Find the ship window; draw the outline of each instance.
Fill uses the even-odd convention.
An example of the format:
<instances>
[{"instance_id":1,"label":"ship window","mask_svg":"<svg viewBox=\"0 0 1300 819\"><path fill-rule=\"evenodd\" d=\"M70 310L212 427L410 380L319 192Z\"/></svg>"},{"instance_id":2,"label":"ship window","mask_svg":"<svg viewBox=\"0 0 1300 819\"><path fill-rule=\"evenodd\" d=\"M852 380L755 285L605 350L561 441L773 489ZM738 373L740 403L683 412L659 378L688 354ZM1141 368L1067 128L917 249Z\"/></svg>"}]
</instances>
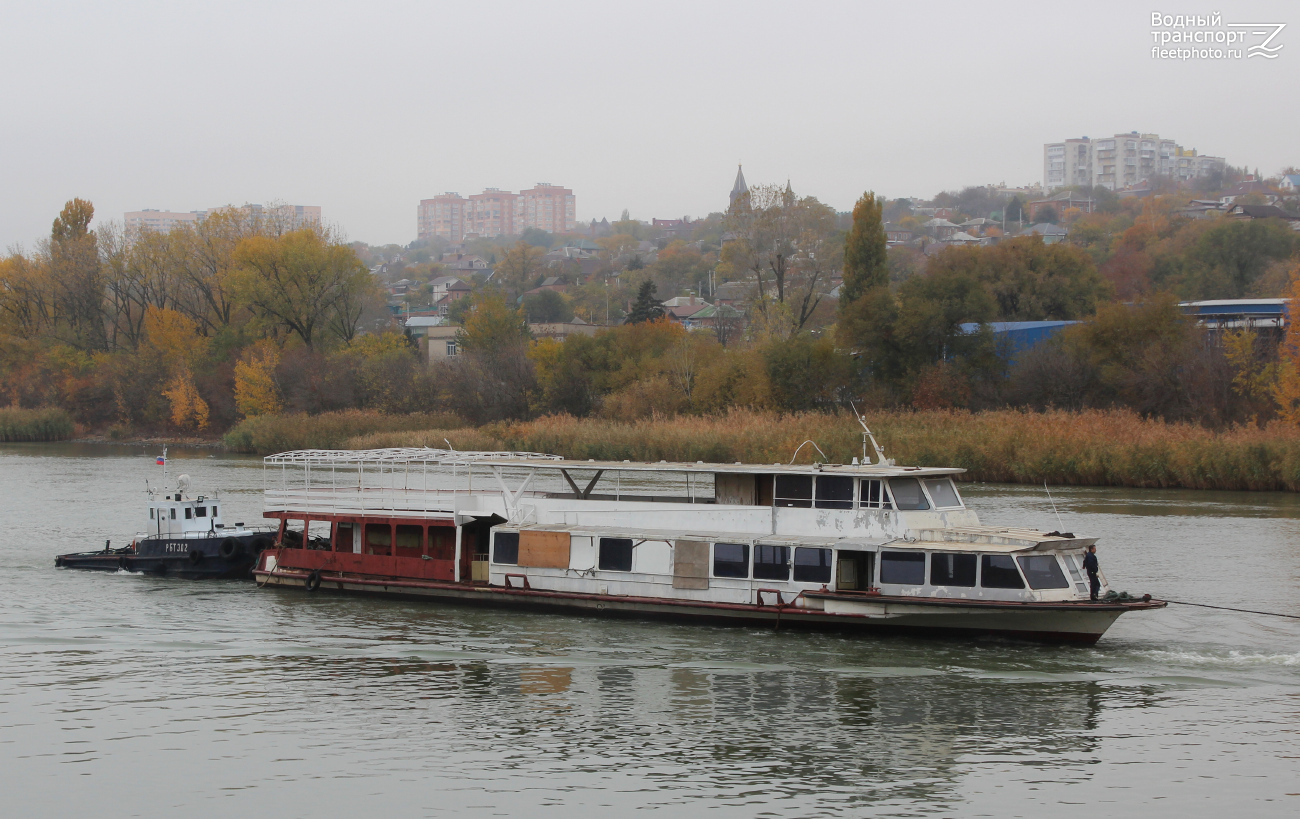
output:
<instances>
[{"instance_id":1,"label":"ship window","mask_svg":"<svg viewBox=\"0 0 1300 819\"><path fill-rule=\"evenodd\" d=\"M196 508L196 517L202 518L207 516L207 506L201 506Z\"/></svg>"},{"instance_id":2,"label":"ship window","mask_svg":"<svg viewBox=\"0 0 1300 819\"><path fill-rule=\"evenodd\" d=\"M749 565L748 544L714 543L714 577L749 578Z\"/></svg>"},{"instance_id":3,"label":"ship window","mask_svg":"<svg viewBox=\"0 0 1300 819\"><path fill-rule=\"evenodd\" d=\"M1055 555L1032 555L1019 557L1018 561L1031 588L1035 590L1069 588L1069 583L1061 569Z\"/></svg>"},{"instance_id":4,"label":"ship window","mask_svg":"<svg viewBox=\"0 0 1300 819\"><path fill-rule=\"evenodd\" d=\"M499 531L494 534L493 562L499 564L514 565L518 563L519 536L518 532L507 532Z\"/></svg>"},{"instance_id":5,"label":"ship window","mask_svg":"<svg viewBox=\"0 0 1300 819\"><path fill-rule=\"evenodd\" d=\"M1007 555L983 555L981 561L981 586L988 588L1023 589L1024 584L1012 558Z\"/></svg>"},{"instance_id":6,"label":"ship window","mask_svg":"<svg viewBox=\"0 0 1300 819\"><path fill-rule=\"evenodd\" d=\"M794 581L799 582L829 583L831 578L832 560L832 549L799 547L795 549L794 566Z\"/></svg>"},{"instance_id":7,"label":"ship window","mask_svg":"<svg viewBox=\"0 0 1300 819\"><path fill-rule=\"evenodd\" d=\"M874 479L865 479L861 480L859 507L870 508L891 509L892 505L887 494L884 489L883 481Z\"/></svg>"},{"instance_id":8,"label":"ship window","mask_svg":"<svg viewBox=\"0 0 1300 819\"><path fill-rule=\"evenodd\" d=\"M423 550L423 527L419 525L400 524L396 528L396 538L395 547L397 556L408 557L421 557Z\"/></svg>"},{"instance_id":9,"label":"ship window","mask_svg":"<svg viewBox=\"0 0 1300 819\"><path fill-rule=\"evenodd\" d=\"M802 475L776 475L775 480L775 506L780 507L790 507L807 508L812 506L812 476Z\"/></svg>"},{"instance_id":10,"label":"ship window","mask_svg":"<svg viewBox=\"0 0 1300 819\"><path fill-rule=\"evenodd\" d=\"M758 579L788 581L790 576L790 547L786 546L756 544L754 552L753 578Z\"/></svg>"},{"instance_id":11,"label":"ship window","mask_svg":"<svg viewBox=\"0 0 1300 819\"><path fill-rule=\"evenodd\" d=\"M853 479L848 477L830 476L818 476L816 482L816 499L815 506L819 508L842 509L851 509L853 505Z\"/></svg>"},{"instance_id":12,"label":"ship window","mask_svg":"<svg viewBox=\"0 0 1300 819\"><path fill-rule=\"evenodd\" d=\"M170 511L170 519L174 520L175 518L176 520L176 508L172 508L168 511Z\"/></svg>"},{"instance_id":13,"label":"ship window","mask_svg":"<svg viewBox=\"0 0 1300 819\"><path fill-rule=\"evenodd\" d=\"M214 518L218 516L218 507L214 505L212 508L212 517L215 517Z\"/></svg>"},{"instance_id":14,"label":"ship window","mask_svg":"<svg viewBox=\"0 0 1300 819\"><path fill-rule=\"evenodd\" d=\"M190 507L186 507L184 511L185 511L185 519L188 520L192 518L192 510Z\"/></svg>"},{"instance_id":15,"label":"ship window","mask_svg":"<svg viewBox=\"0 0 1300 819\"><path fill-rule=\"evenodd\" d=\"M921 488L920 482L914 478L894 478L889 480L889 487L895 503L899 510L925 510L930 508Z\"/></svg>"},{"instance_id":16,"label":"ship window","mask_svg":"<svg viewBox=\"0 0 1300 819\"><path fill-rule=\"evenodd\" d=\"M155 509L151 507L149 510L149 517L151 520L155 519Z\"/></svg>"},{"instance_id":17,"label":"ship window","mask_svg":"<svg viewBox=\"0 0 1300 819\"><path fill-rule=\"evenodd\" d=\"M1066 565L1071 577L1075 583L1077 590L1084 593L1088 592L1088 588L1085 584L1076 559L1075 555L1064 555Z\"/></svg>"},{"instance_id":18,"label":"ship window","mask_svg":"<svg viewBox=\"0 0 1300 819\"><path fill-rule=\"evenodd\" d=\"M941 479L929 479L925 481L926 487L937 508L960 507L962 504L950 479L945 478Z\"/></svg>"},{"instance_id":19,"label":"ship window","mask_svg":"<svg viewBox=\"0 0 1300 819\"><path fill-rule=\"evenodd\" d=\"M977 562L976 555L972 554L931 553L930 584L934 586L945 586L974 587L976 583L976 574Z\"/></svg>"},{"instance_id":20,"label":"ship window","mask_svg":"<svg viewBox=\"0 0 1300 819\"><path fill-rule=\"evenodd\" d=\"M391 555L392 531L388 524L374 523L366 523L365 528L365 553L373 555Z\"/></svg>"},{"instance_id":21,"label":"ship window","mask_svg":"<svg viewBox=\"0 0 1300 819\"><path fill-rule=\"evenodd\" d=\"M887 552L881 552L880 565L880 583L886 583L912 585L925 585L925 554L921 552Z\"/></svg>"},{"instance_id":22,"label":"ship window","mask_svg":"<svg viewBox=\"0 0 1300 819\"><path fill-rule=\"evenodd\" d=\"M599 569L604 570L630 572L632 568L633 556L633 540L624 538L600 538L598 565Z\"/></svg>"}]
</instances>

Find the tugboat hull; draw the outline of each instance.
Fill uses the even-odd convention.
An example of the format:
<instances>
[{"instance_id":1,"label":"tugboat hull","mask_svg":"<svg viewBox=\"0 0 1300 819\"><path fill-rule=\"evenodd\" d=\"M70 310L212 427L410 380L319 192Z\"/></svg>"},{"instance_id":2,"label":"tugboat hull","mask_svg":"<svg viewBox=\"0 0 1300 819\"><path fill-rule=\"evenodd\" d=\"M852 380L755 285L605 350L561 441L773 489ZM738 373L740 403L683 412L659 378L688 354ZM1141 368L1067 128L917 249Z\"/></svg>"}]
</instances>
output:
<instances>
[{"instance_id":1,"label":"tugboat hull","mask_svg":"<svg viewBox=\"0 0 1300 819\"><path fill-rule=\"evenodd\" d=\"M248 577L261 551L271 545L270 539L262 535L245 534L200 538L144 538L123 549L68 554L56 556L56 566L64 568L103 571L124 571L190 579L227 579Z\"/></svg>"}]
</instances>

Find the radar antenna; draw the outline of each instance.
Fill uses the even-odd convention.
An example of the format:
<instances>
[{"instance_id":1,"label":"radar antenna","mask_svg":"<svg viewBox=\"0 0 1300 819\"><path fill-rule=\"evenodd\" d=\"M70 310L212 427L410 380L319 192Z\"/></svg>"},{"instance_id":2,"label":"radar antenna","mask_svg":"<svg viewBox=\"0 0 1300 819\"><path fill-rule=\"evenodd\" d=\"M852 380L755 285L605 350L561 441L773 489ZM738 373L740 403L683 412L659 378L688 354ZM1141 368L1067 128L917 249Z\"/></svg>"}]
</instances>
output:
<instances>
[{"instance_id":1,"label":"radar antenna","mask_svg":"<svg viewBox=\"0 0 1300 819\"><path fill-rule=\"evenodd\" d=\"M187 474L181 474L177 479L177 485L179 490L182 494L189 488L191 481L191 477Z\"/></svg>"}]
</instances>

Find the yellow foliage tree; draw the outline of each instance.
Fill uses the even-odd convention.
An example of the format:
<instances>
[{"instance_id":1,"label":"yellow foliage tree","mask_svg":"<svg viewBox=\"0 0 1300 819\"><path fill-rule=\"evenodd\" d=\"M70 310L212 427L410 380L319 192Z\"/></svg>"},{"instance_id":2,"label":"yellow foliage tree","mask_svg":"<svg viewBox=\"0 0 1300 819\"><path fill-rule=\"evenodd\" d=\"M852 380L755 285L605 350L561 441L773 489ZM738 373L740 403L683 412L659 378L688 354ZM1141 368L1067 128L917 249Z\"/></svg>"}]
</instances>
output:
<instances>
[{"instance_id":1,"label":"yellow foliage tree","mask_svg":"<svg viewBox=\"0 0 1300 819\"><path fill-rule=\"evenodd\" d=\"M170 376L161 394L171 403L171 421L177 428L202 430L208 426L209 406L196 389L191 368L202 352L206 342L199 334L196 322L176 310L149 306L144 315L144 327L150 345L158 351Z\"/></svg>"},{"instance_id":2,"label":"yellow foliage tree","mask_svg":"<svg viewBox=\"0 0 1300 819\"><path fill-rule=\"evenodd\" d=\"M1273 398L1277 405L1280 417L1288 422L1300 425L1300 329L1297 325L1297 319L1300 319L1300 263L1296 263L1290 270L1291 287L1289 309L1290 317L1278 364L1278 377L1273 387Z\"/></svg>"},{"instance_id":3,"label":"yellow foliage tree","mask_svg":"<svg viewBox=\"0 0 1300 819\"><path fill-rule=\"evenodd\" d=\"M263 344L249 351L235 366L235 397L237 410L246 417L257 415L279 413L283 407L273 373L279 361L279 351L270 344Z\"/></svg>"},{"instance_id":4,"label":"yellow foliage tree","mask_svg":"<svg viewBox=\"0 0 1300 819\"><path fill-rule=\"evenodd\" d=\"M496 266L496 274L513 295L517 295L528 289L532 281L542 270L542 261L546 252L543 248L537 247L519 240L506 254Z\"/></svg>"},{"instance_id":5,"label":"yellow foliage tree","mask_svg":"<svg viewBox=\"0 0 1300 819\"><path fill-rule=\"evenodd\" d=\"M1223 337L1224 354L1234 371L1233 382L1234 390L1243 397L1268 399L1275 383L1276 373L1276 364L1264 363L1256 353L1257 333L1253 330L1239 330L1227 333Z\"/></svg>"},{"instance_id":6,"label":"yellow foliage tree","mask_svg":"<svg viewBox=\"0 0 1300 819\"><path fill-rule=\"evenodd\" d=\"M195 359L202 351L205 341L198 333L197 324L192 319L173 309L149 306L144 317L144 324L149 343L158 350L169 368L185 368L191 366Z\"/></svg>"},{"instance_id":7,"label":"yellow foliage tree","mask_svg":"<svg viewBox=\"0 0 1300 819\"><path fill-rule=\"evenodd\" d=\"M188 369L181 368L172 378L162 393L171 403L171 420L175 426L184 429L206 429L209 419L209 407L196 389L192 375Z\"/></svg>"}]
</instances>

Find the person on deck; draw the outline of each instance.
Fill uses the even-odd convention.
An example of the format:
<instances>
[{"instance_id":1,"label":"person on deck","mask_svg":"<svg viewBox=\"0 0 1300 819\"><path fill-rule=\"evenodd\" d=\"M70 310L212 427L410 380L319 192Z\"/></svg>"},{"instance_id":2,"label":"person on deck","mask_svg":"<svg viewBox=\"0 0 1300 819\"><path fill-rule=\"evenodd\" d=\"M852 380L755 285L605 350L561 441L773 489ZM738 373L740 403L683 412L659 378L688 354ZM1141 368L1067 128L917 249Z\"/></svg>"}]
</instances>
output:
<instances>
[{"instance_id":1,"label":"person on deck","mask_svg":"<svg viewBox=\"0 0 1300 819\"><path fill-rule=\"evenodd\" d=\"M1100 581L1098 576L1099 568L1099 564L1096 555L1096 546L1094 544L1089 546L1083 560L1083 566L1088 575L1090 586L1090 597L1091 601L1097 601L1100 590Z\"/></svg>"}]
</instances>

